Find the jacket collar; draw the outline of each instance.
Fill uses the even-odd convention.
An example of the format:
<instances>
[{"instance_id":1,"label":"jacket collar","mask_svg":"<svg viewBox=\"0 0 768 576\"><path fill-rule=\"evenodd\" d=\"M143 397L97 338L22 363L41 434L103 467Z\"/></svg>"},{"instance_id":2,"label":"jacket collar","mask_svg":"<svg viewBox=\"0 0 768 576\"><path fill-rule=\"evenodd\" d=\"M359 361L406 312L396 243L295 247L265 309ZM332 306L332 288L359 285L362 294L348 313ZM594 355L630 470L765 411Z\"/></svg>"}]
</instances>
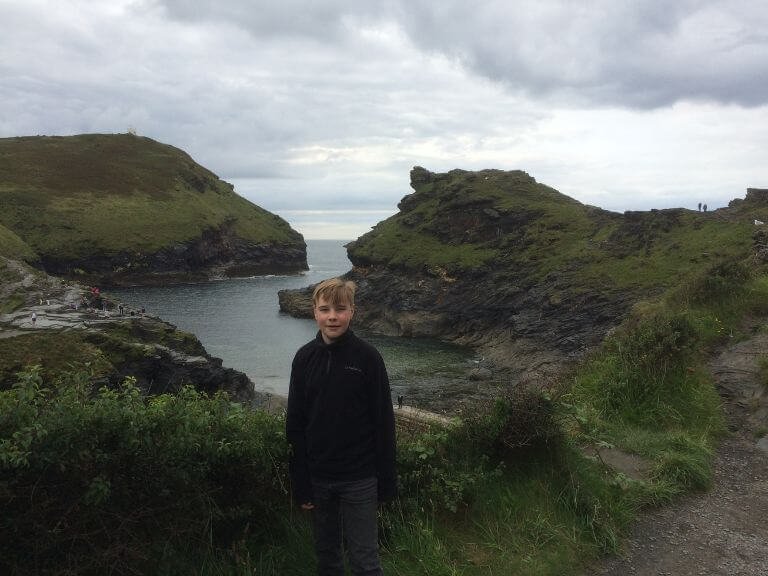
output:
<instances>
[{"instance_id":1,"label":"jacket collar","mask_svg":"<svg viewBox=\"0 0 768 576\"><path fill-rule=\"evenodd\" d=\"M316 335L315 340L318 345L323 348L332 349L342 346L353 338L354 334L352 330L348 329L346 332L337 339L329 344L326 344L322 337L321 331L319 329Z\"/></svg>"}]
</instances>

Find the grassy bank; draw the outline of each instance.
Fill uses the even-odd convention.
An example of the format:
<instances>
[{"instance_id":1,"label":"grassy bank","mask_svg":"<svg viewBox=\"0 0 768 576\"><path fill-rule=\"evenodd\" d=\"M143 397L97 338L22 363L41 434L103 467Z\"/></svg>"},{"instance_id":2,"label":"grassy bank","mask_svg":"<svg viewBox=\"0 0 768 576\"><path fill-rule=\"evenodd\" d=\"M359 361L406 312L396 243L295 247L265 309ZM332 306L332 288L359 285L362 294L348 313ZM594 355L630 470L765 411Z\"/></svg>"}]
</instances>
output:
<instances>
[{"instance_id":1,"label":"grassy bank","mask_svg":"<svg viewBox=\"0 0 768 576\"><path fill-rule=\"evenodd\" d=\"M563 380L513 388L505 397L464 417L463 424L449 430L398 431L399 500L381 510L383 562L388 575L576 575L602 554L614 552L638 510L710 486L712 453L724 429L717 395L705 365L715 346L740 337L739 323L746 314L768 313L768 278L741 265L723 265L683 284L656 301L637 305L627 321L604 344ZM87 373L43 376L38 368L20 374L17 385L0 396L0 569L14 574L112 574L305 575L314 571L309 519L289 504L282 417L244 410L221 395L210 398L186 388L180 395L143 398L129 382L119 390L93 390ZM642 474L636 477L606 464L609 451L639 462Z\"/></svg>"}]
</instances>

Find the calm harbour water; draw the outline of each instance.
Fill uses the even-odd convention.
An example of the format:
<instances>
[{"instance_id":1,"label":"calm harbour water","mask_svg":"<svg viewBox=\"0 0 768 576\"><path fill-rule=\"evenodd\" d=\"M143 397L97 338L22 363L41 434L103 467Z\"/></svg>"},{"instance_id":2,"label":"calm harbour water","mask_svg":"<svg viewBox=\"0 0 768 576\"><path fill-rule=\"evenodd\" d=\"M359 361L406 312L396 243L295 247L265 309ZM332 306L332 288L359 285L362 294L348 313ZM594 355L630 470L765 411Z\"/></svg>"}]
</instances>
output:
<instances>
[{"instance_id":1,"label":"calm harbour water","mask_svg":"<svg viewBox=\"0 0 768 576\"><path fill-rule=\"evenodd\" d=\"M307 244L310 270L304 274L295 276L266 276L212 281L203 283L155 287L136 287L110 291L110 295L133 307L145 307L148 312L196 335L211 355L221 358L225 366L242 371L250 377L258 390L287 395L291 361L297 349L316 335L316 326L313 320L297 319L279 312L277 291L286 288L301 288L325 279L345 273L351 268L344 246L345 240L308 240ZM417 340L377 336L358 332L378 348L384 358L391 380L393 395L418 393L431 395L427 388L435 387L442 374L447 377L461 373L471 361L471 352L433 340Z\"/></svg>"}]
</instances>

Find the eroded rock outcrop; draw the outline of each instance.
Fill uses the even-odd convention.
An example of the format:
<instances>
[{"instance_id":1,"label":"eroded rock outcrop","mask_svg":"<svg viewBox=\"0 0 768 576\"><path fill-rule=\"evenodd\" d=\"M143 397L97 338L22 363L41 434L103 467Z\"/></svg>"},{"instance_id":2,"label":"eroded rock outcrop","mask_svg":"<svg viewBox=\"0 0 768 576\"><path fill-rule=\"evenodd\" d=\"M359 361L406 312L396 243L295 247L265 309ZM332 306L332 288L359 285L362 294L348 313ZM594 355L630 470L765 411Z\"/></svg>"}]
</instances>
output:
<instances>
[{"instance_id":1,"label":"eroded rock outcrop","mask_svg":"<svg viewBox=\"0 0 768 576\"><path fill-rule=\"evenodd\" d=\"M379 333L404 336L432 336L476 347L488 358L521 374L554 373L598 344L625 317L635 302L656 297L688 275L700 273L724 259L749 256L755 215L768 212L768 203L749 197L740 207L703 213L682 209L658 210L620 214L581 204L519 171L486 170L478 172L456 170L438 175L416 166L411 173L412 193L401 200L398 214L378 224L373 230L347 246L353 269L345 276L357 282L359 290L355 323ZM280 292L280 309L300 317L310 315L310 290Z\"/></svg>"}]
</instances>

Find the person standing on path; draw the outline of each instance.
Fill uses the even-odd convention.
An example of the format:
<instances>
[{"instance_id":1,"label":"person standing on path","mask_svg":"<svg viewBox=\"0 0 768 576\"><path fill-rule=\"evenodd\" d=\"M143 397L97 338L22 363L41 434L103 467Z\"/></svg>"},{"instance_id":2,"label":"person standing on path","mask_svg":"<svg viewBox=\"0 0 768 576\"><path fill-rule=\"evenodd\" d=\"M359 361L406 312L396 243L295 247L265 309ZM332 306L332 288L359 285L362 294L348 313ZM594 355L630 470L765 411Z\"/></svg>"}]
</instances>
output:
<instances>
[{"instance_id":1,"label":"person standing on path","mask_svg":"<svg viewBox=\"0 0 768 576\"><path fill-rule=\"evenodd\" d=\"M293 500L312 515L319 576L344 576L344 549L354 576L382 576L378 547L377 504L392 499L396 494L394 414L387 372L382 357L375 348L355 335L349 328L354 312L355 283L335 278L317 284L313 294L314 316L319 329L316 337L298 350L292 364L286 420L286 432L291 451L289 465Z\"/></svg>"}]
</instances>

